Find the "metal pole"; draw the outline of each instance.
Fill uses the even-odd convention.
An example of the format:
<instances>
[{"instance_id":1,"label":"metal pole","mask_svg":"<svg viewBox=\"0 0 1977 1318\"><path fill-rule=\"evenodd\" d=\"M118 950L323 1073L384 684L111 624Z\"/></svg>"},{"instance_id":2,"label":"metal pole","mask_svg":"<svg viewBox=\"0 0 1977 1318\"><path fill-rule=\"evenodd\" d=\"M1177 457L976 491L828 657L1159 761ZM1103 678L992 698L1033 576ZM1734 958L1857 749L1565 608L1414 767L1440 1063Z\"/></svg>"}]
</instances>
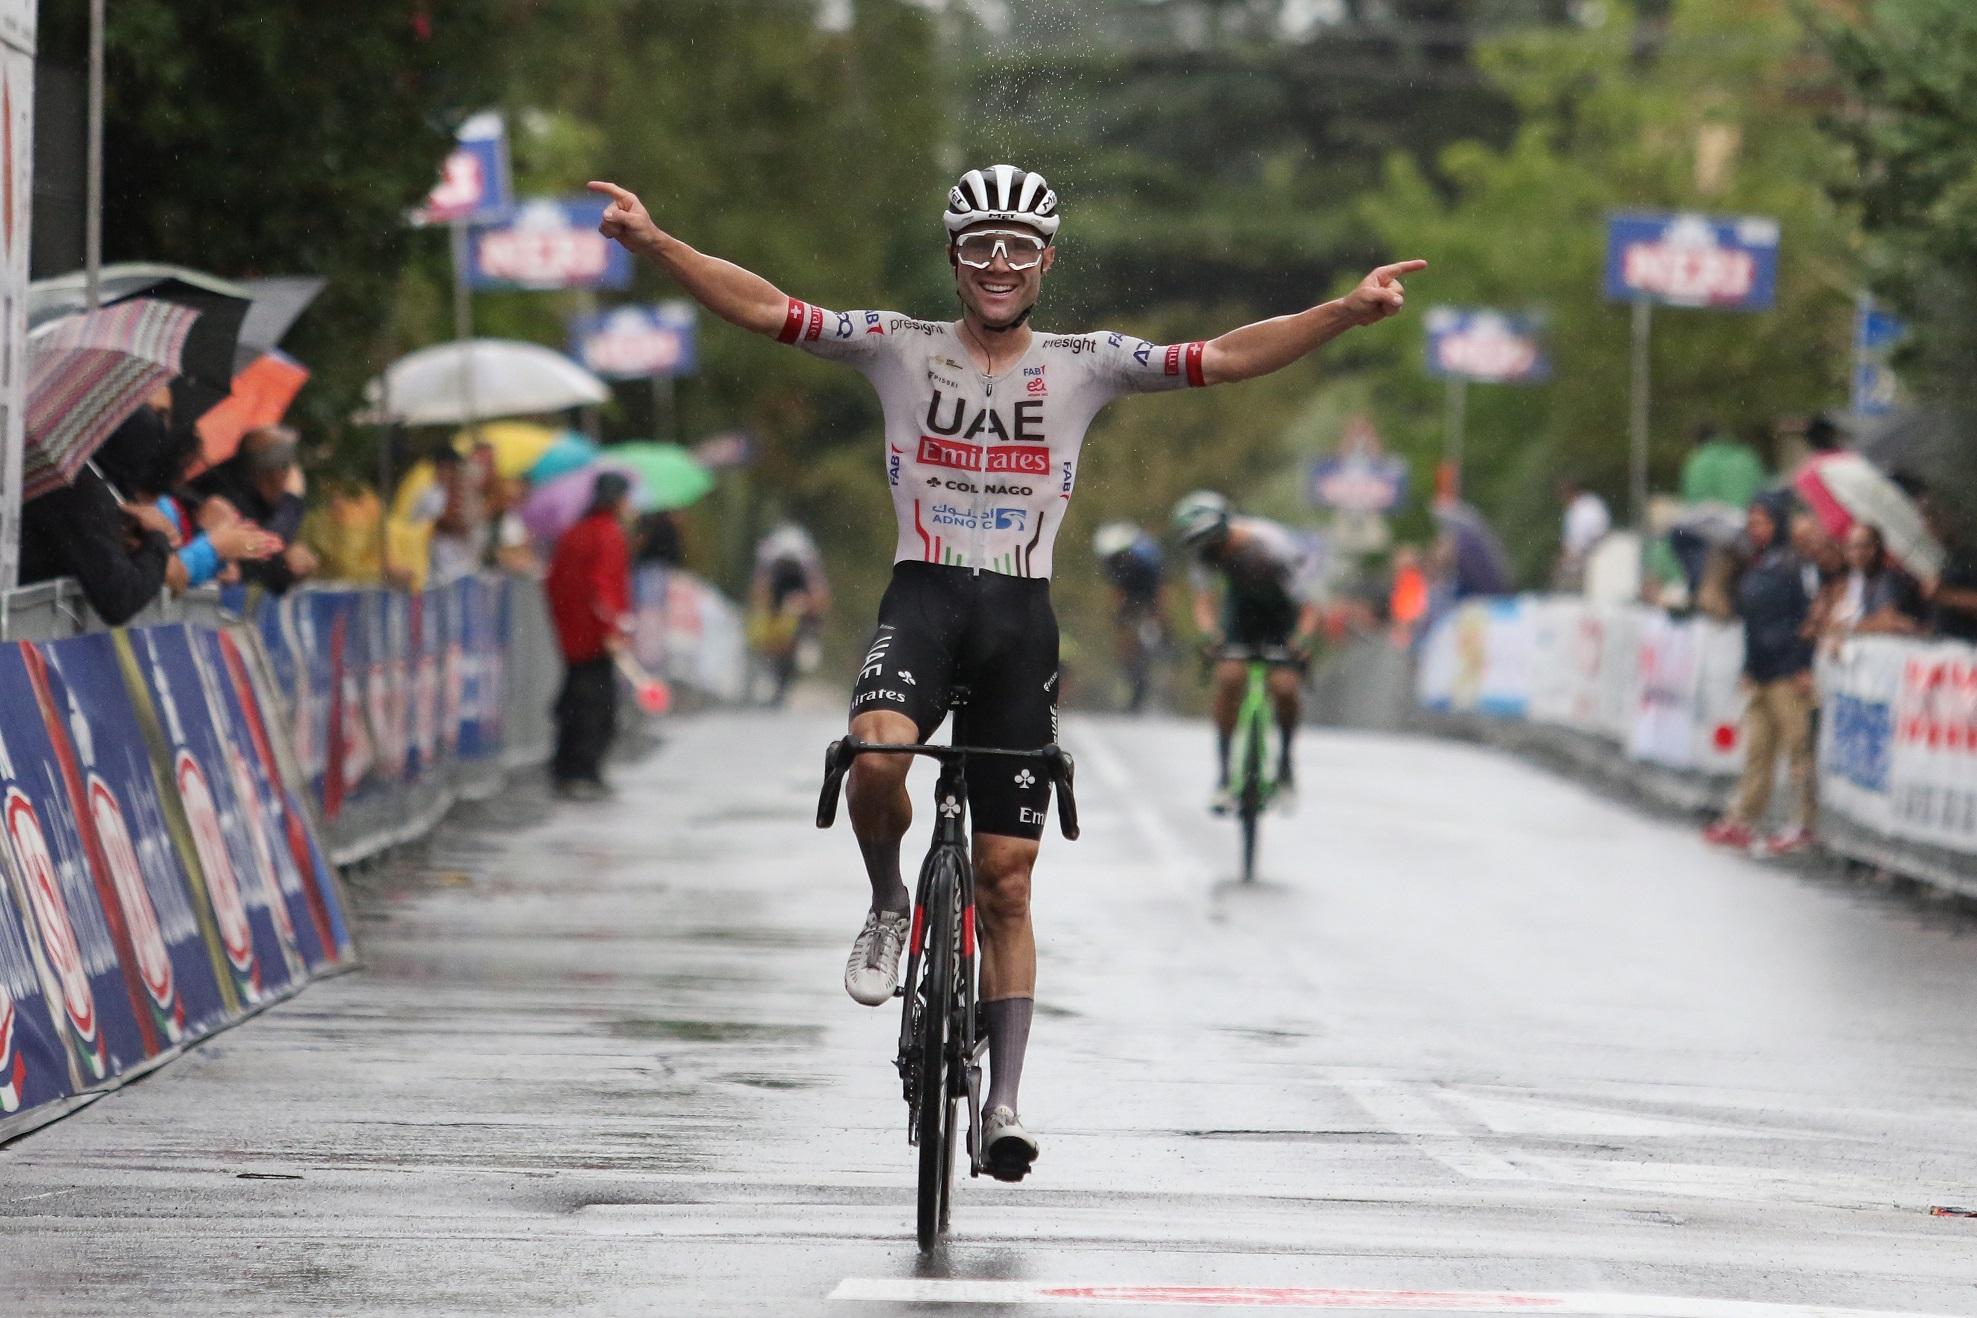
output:
<instances>
[{"instance_id":1,"label":"metal pole","mask_svg":"<svg viewBox=\"0 0 1977 1318\"><path fill-rule=\"evenodd\" d=\"M101 237L103 194L103 142L105 49L104 38L106 0L90 0L90 11L85 230L85 290L87 306L93 309L100 304Z\"/></svg>"},{"instance_id":2,"label":"metal pole","mask_svg":"<svg viewBox=\"0 0 1977 1318\"><path fill-rule=\"evenodd\" d=\"M463 345L460 355L461 395L466 416L466 429L477 431L479 416L475 382L471 368L472 350L464 346L473 338L472 301L467 276L469 251L467 223L463 220L450 221L454 275L453 292L454 329L456 341Z\"/></svg>"},{"instance_id":3,"label":"metal pole","mask_svg":"<svg viewBox=\"0 0 1977 1318\"><path fill-rule=\"evenodd\" d=\"M1629 483L1630 521L1637 531L1645 534L1648 497L1651 303L1645 298L1634 301L1632 315L1632 370Z\"/></svg>"},{"instance_id":4,"label":"metal pole","mask_svg":"<svg viewBox=\"0 0 1977 1318\"><path fill-rule=\"evenodd\" d=\"M1458 375L1449 378L1447 383L1444 442L1444 466L1448 474L1448 497L1459 498L1461 494L1466 412L1466 378Z\"/></svg>"}]
</instances>

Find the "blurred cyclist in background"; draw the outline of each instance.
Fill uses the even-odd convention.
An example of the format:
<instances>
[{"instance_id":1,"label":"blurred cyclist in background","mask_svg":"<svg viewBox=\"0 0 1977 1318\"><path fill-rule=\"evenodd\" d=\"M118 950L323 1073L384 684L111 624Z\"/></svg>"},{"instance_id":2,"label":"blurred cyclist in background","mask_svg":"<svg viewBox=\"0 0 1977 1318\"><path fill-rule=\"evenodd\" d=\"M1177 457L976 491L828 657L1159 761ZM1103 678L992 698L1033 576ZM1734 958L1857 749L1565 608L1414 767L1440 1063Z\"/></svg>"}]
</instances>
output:
<instances>
[{"instance_id":1,"label":"blurred cyclist in background","mask_svg":"<svg viewBox=\"0 0 1977 1318\"><path fill-rule=\"evenodd\" d=\"M1094 535L1093 548L1112 597L1115 653L1127 683L1126 711L1136 713L1144 707L1150 690L1153 666L1169 638L1163 608L1164 556L1158 542L1133 522L1115 521L1102 524Z\"/></svg>"},{"instance_id":2,"label":"blurred cyclist in background","mask_svg":"<svg viewBox=\"0 0 1977 1318\"><path fill-rule=\"evenodd\" d=\"M815 671L821 658L821 622L829 607L830 594L820 552L811 536L801 527L789 521L776 526L758 543L750 594L750 642L774 682L768 703L781 706L796 675Z\"/></svg>"},{"instance_id":3,"label":"blurred cyclist in background","mask_svg":"<svg viewBox=\"0 0 1977 1318\"><path fill-rule=\"evenodd\" d=\"M1194 556L1190 567L1194 620L1211 654L1226 647L1287 649L1307 658L1322 617L1315 601L1315 562L1298 538L1278 523L1232 514L1225 498L1207 490L1184 495L1173 511L1173 531ZM1245 661L1223 657L1215 662L1212 716L1217 732L1218 778L1210 809L1225 814L1235 806L1228 787L1230 750L1246 682ZM1287 810L1294 806L1293 736L1301 715L1300 672L1294 668L1276 668L1266 679L1280 730L1276 799ZM1214 587L1218 576L1223 584L1218 608Z\"/></svg>"}]
</instances>

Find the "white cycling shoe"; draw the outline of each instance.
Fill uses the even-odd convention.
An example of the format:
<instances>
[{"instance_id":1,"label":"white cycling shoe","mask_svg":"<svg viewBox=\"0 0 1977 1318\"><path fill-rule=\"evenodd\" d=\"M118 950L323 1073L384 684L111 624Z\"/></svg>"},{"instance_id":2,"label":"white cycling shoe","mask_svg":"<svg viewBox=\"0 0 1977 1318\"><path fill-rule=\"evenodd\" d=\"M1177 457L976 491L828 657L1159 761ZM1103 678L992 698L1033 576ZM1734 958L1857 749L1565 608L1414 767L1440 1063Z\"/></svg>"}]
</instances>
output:
<instances>
[{"instance_id":1,"label":"white cycling shoe","mask_svg":"<svg viewBox=\"0 0 1977 1318\"><path fill-rule=\"evenodd\" d=\"M849 997L862 1005L873 1007L882 1005L893 997L899 980L899 965L910 922L906 914L892 912L868 912L864 925L854 942L846 967L844 982Z\"/></svg>"},{"instance_id":2,"label":"white cycling shoe","mask_svg":"<svg viewBox=\"0 0 1977 1318\"><path fill-rule=\"evenodd\" d=\"M1220 817L1234 813L1239 803L1231 788L1226 784L1220 784L1213 789L1208 806L1210 813Z\"/></svg>"},{"instance_id":3,"label":"white cycling shoe","mask_svg":"<svg viewBox=\"0 0 1977 1318\"><path fill-rule=\"evenodd\" d=\"M1027 1175L1039 1152L1038 1143L1022 1125L1014 1110L1004 1104L985 1111L982 1143L983 1157L990 1173L998 1181L1019 1182Z\"/></svg>"}]
</instances>

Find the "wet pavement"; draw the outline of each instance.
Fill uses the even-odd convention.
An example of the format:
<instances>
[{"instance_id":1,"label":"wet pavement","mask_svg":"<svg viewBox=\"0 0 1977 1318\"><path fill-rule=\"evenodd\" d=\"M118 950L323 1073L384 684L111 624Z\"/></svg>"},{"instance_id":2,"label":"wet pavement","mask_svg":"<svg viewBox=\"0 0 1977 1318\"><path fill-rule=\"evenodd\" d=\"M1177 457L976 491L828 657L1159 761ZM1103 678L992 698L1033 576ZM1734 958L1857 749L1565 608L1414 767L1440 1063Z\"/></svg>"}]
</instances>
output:
<instances>
[{"instance_id":1,"label":"wet pavement","mask_svg":"<svg viewBox=\"0 0 1977 1318\"><path fill-rule=\"evenodd\" d=\"M1266 821L1261 883L1234 883L1235 827L1204 812L1208 740L1198 725L1070 719L1064 740L1080 757L1085 841L1047 840L1037 897L1042 987L1022 1106L1044 1149L1027 1184L961 1183L950 1245L923 1261L912 1247L912 1162L891 1057L898 1017L853 1006L838 984L863 897L848 826L820 835L808 823L831 718L722 714L677 723L660 753L622 771L619 803L552 806L534 786L462 811L418 858L358 879L365 971L319 985L89 1109L0 1151L0 1304L8 1312L641 1312L675 1314L1209 1313L1226 1306L1388 1313L1525 1312L1761 1318L1848 1312L1977 1315L1977 1220L1930 1215L1931 1206L1977 1204L1977 920L1906 897L1704 850L1690 830L1477 747L1366 734L1306 734L1301 813Z\"/></svg>"}]
</instances>

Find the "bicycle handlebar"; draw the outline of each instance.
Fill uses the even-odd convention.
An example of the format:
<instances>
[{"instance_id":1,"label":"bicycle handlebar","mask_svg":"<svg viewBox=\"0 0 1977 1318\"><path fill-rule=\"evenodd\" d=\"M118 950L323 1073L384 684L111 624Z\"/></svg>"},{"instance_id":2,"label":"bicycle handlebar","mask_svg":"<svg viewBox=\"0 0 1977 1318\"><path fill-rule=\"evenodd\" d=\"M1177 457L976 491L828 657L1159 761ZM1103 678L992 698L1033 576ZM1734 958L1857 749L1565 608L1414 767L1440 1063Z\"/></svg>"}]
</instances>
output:
<instances>
[{"instance_id":1,"label":"bicycle handlebar","mask_svg":"<svg viewBox=\"0 0 1977 1318\"><path fill-rule=\"evenodd\" d=\"M1203 646L1199 652L1204 680L1208 669L1217 662L1232 661L1243 663L1260 662L1271 668L1294 668L1302 672L1308 670L1310 658L1296 650L1279 646L1246 646L1225 645L1221 646Z\"/></svg>"},{"instance_id":2,"label":"bicycle handlebar","mask_svg":"<svg viewBox=\"0 0 1977 1318\"><path fill-rule=\"evenodd\" d=\"M854 760L861 754L897 754L926 756L945 764L987 754L1042 763L1055 787L1061 834L1070 842L1081 836L1073 787L1075 765L1072 756L1055 743L1029 751L979 747L908 744L867 743L848 736L831 743L826 753L825 775L815 820L819 829L829 829L835 821L843 780Z\"/></svg>"}]
</instances>

